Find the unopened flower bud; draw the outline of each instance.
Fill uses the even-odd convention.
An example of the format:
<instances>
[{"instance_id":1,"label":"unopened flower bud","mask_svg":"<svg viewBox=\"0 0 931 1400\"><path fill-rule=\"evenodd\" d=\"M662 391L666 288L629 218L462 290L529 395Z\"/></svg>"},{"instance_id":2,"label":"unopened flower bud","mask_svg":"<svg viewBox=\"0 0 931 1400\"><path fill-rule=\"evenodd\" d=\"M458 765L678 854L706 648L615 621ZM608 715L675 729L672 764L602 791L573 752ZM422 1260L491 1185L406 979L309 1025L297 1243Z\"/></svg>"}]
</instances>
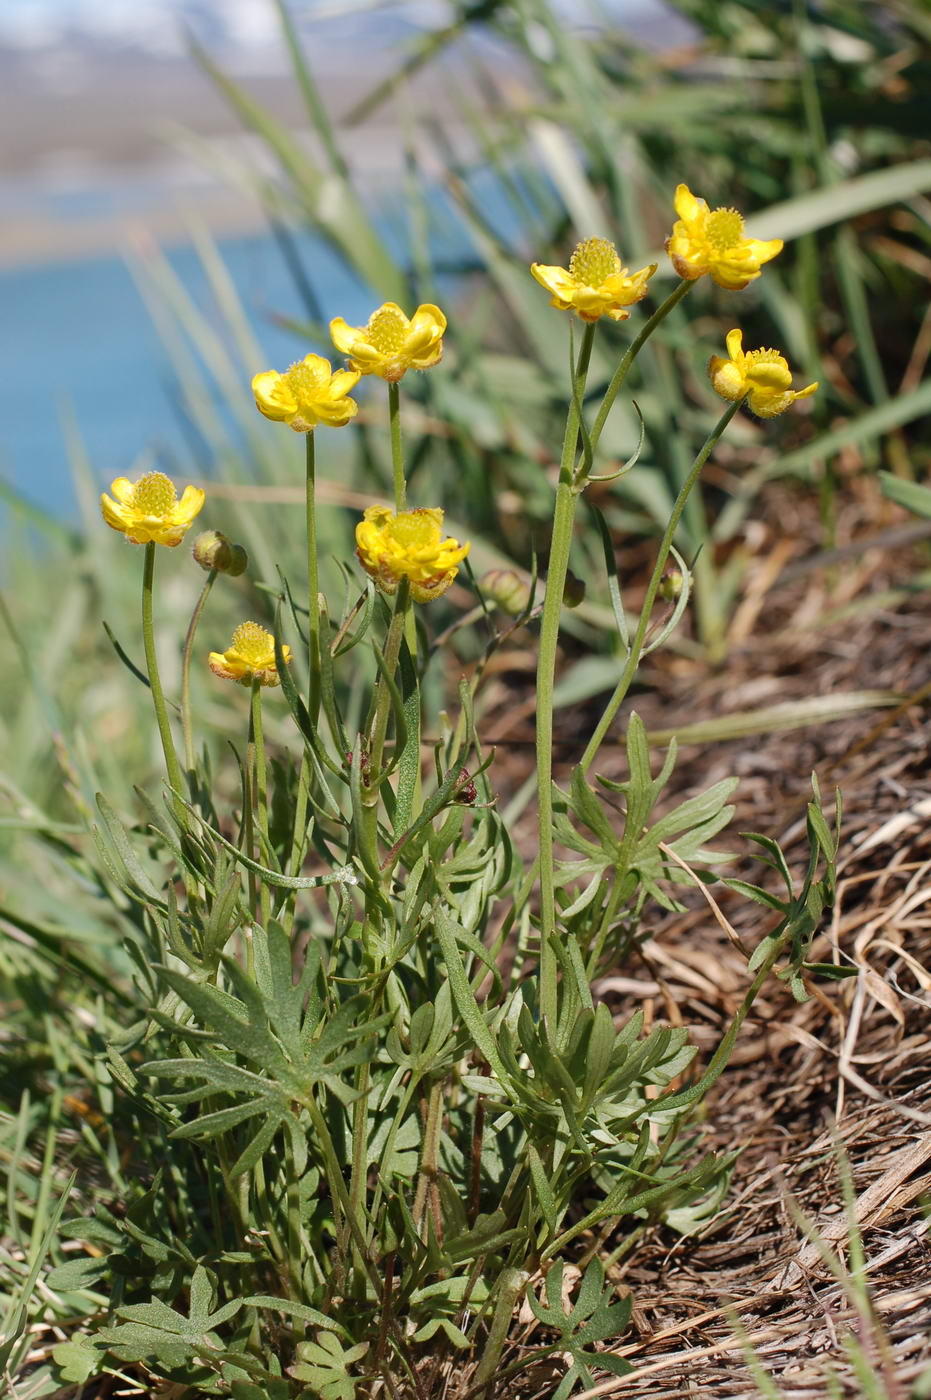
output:
<instances>
[{"instance_id":1,"label":"unopened flower bud","mask_svg":"<svg viewBox=\"0 0 931 1400\"><path fill-rule=\"evenodd\" d=\"M503 612L510 616L516 617L525 611L530 602L531 592L529 583L513 570L500 568L488 571L479 579L479 588L484 597Z\"/></svg>"},{"instance_id":2,"label":"unopened flower bud","mask_svg":"<svg viewBox=\"0 0 931 1400\"><path fill-rule=\"evenodd\" d=\"M231 542L222 532L212 530L201 533L195 540L193 548L194 560L206 571L213 570L236 577L243 574L248 564L248 555L242 546Z\"/></svg>"},{"instance_id":3,"label":"unopened flower bud","mask_svg":"<svg viewBox=\"0 0 931 1400\"><path fill-rule=\"evenodd\" d=\"M563 603L567 608L576 608L584 599L586 590L586 584L568 569L563 592Z\"/></svg>"},{"instance_id":4,"label":"unopened flower bud","mask_svg":"<svg viewBox=\"0 0 931 1400\"><path fill-rule=\"evenodd\" d=\"M680 571L674 570L665 576L660 583L659 592L661 598L666 601L675 601L681 594L684 581Z\"/></svg>"},{"instance_id":5,"label":"unopened flower bud","mask_svg":"<svg viewBox=\"0 0 931 1400\"><path fill-rule=\"evenodd\" d=\"M455 794L455 801L465 805L473 805L477 799L477 789L476 784L468 769L464 767L460 769L459 776L460 785Z\"/></svg>"}]
</instances>

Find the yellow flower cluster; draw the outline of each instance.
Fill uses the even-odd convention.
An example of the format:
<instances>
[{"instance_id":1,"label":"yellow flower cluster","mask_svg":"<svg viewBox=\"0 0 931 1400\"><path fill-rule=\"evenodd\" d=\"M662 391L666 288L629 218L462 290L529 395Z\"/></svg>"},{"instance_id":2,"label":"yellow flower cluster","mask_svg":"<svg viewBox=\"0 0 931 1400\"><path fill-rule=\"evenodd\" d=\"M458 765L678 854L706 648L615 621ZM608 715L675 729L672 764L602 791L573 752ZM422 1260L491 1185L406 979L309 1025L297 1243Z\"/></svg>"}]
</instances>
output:
<instances>
[{"instance_id":1,"label":"yellow flower cluster","mask_svg":"<svg viewBox=\"0 0 931 1400\"><path fill-rule=\"evenodd\" d=\"M277 686L280 682L275 655L275 639L272 633L253 621L245 621L234 630L230 646L224 653L210 652L208 660L209 668L217 676L249 686L254 680L264 687ZM291 647L282 644L282 652L285 662L289 664L291 660Z\"/></svg>"},{"instance_id":2,"label":"yellow flower cluster","mask_svg":"<svg viewBox=\"0 0 931 1400\"><path fill-rule=\"evenodd\" d=\"M678 217L665 247L676 270L684 281L693 281L706 274L725 289L740 290L760 276L762 266L778 255L783 247L782 239L760 240L746 236L742 214L731 208L710 208L705 200L693 194L686 184L677 186L673 203ZM532 263L531 275L551 293L551 305L572 312L590 324L605 316L618 322L629 317L628 307L645 297L656 263L630 275L613 244L595 236L577 244L567 268ZM713 356L708 367L713 387L724 398L734 402L746 398L749 409L761 417L773 417L817 391L817 382L801 390L791 390L792 376L784 356L774 349L743 352L741 331L735 329L727 337L729 359Z\"/></svg>"},{"instance_id":3,"label":"yellow flower cluster","mask_svg":"<svg viewBox=\"0 0 931 1400\"><path fill-rule=\"evenodd\" d=\"M187 486L179 500L175 485L166 475L158 471L145 473L135 484L124 477L116 478L111 485L112 496L102 493L100 500L102 514L106 523L134 543L143 544L154 543L170 547L177 547L205 503L205 491L192 485Z\"/></svg>"},{"instance_id":4,"label":"yellow flower cluster","mask_svg":"<svg viewBox=\"0 0 931 1400\"><path fill-rule=\"evenodd\" d=\"M442 539L443 510L438 508L421 508L396 514L382 505L367 508L356 530L357 555L363 567L385 593L394 594L402 578L409 579L412 600L423 604L443 594L455 579L459 564L469 552L470 543L461 544L453 538Z\"/></svg>"},{"instance_id":5,"label":"yellow flower cluster","mask_svg":"<svg viewBox=\"0 0 931 1400\"><path fill-rule=\"evenodd\" d=\"M744 352L742 346L743 337L740 329L734 329L725 337L729 359L713 356L709 363L709 374L713 388L723 398L732 402L745 398L750 411L762 418L773 417L785 411L797 400L809 397L820 387L816 381L801 390L791 390L792 375L785 357L778 351L765 348Z\"/></svg>"}]
</instances>

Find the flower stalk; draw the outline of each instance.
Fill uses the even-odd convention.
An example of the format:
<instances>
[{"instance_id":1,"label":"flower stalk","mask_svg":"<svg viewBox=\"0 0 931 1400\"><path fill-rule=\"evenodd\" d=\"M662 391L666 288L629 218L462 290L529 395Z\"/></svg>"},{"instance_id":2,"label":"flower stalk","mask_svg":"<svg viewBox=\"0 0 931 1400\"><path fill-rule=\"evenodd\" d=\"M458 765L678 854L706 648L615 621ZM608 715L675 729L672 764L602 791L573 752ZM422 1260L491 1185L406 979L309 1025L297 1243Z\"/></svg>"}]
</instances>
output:
<instances>
[{"instance_id":1,"label":"flower stalk","mask_svg":"<svg viewBox=\"0 0 931 1400\"><path fill-rule=\"evenodd\" d=\"M217 568L210 568L192 613L186 632L182 656L181 691L181 714L186 770L193 775L195 768L195 759L192 716L190 701L190 671L194 640L201 615L218 573Z\"/></svg>"},{"instance_id":2,"label":"flower stalk","mask_svg":"<svg viewBox=\"0 0 931 1400\"><path fill-rule=\"evenodd\" d=\"M689 497L709 456L741 404L741 399L729 405L702 446L678 495L664 533L641 611L637 628L631 642L623 673L587 745L580 762L584 771L590 767L636 674L648 626L677 528Z\"/></svg>"},{"instance_id":3,"label":"flower stalk","mask_svg":"<svg viewBox=\"0 0 931 1400\"><path fill-rule=\"evenodd\" d=\"M263 847L269 847L269 830L267 792L267 768L261 698L262 685L260 679L254 678L251 684L250 728L250 743L254 764L254 799L258 829L258 837L255 850L255 858L261 863L265 863L267 856ZM267 928L271 913L270 891L263 880L259 888L261 923Z\"/></svg>"},{"instance_id":4,"label":"flower stalk","mask_svg":"<svg viewBox=\"0 0 931 1400\"><path fill-rule=\"evenodd\" d=\"M319 708L320 660L320 623L318 557L315 480L316 476L315 443L314 432L308 432L305 437L305 519L308 585L308 667L309 671L308 692L308 709L311 719L315 721Z\"/></svg>"},{"instance_id":5,"label":"flower stalk","mask_svg":"<svg viewBox=\"0 0 931 1400\"><path fill-rule=\"evenodd\" d=\"M573 397L568 410L556 496L551 548L541 626L537 674L537 705L536 750L541 894L540 949L540 1013L555 1034L557 1011L557 957L550 943L555 933L555 874L553 844L552 762L553 698L560 619L578 494L573 471L580 428L580 413L594 338L594 323L586 326L574 372Z\"/></svg>"},{"instance_id":6,"label":"flower stalk","mask_svg":"<svg viewBox=\"0 0 931 1400\"><path fill-rule=\"evenodd\" d=\"M160 677L155 642L153 616L153 601L156 545L153 540L145 544L142 598L142 624L144 651L154 710L170 786L176 794L183 794L183 780L171 730L168 712ZM184 820L184 809L179 796L174 798L174 805L179 819Z\"/></svg>"},{"instance_id":7,"label":"flower stalk","mask_svg":"<svg viewBox=\"0 0 931 1400\"><path fill-rule=\"evenodd\" d=\"M405 479L400 417L400 401L399 386L397 382L388 382L389 417L395 504L396 514L406 509L406 483Z\"/></svg>"}]
</instances>

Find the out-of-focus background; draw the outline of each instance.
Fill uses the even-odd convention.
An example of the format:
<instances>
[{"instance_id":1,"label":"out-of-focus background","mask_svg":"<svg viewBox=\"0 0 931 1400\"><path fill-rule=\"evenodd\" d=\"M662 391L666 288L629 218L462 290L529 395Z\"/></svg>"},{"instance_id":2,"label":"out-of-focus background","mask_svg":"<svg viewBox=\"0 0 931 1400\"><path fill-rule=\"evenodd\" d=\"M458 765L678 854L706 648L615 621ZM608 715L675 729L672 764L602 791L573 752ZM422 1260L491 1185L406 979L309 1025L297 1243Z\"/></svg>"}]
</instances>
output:
<instances>
[{"instance_id":1,"label":"out-of-focus background","mask_svg":"<svg viewBox=\"0 0 931 1400\"><path fill-rule=\"evenodd\" d=\"M295 358L295 339L277 329L270 313L286 311L296 299L292 269L253 189L244 187L243 168L271 174L273 163L191 56L192 38L289 131L315 145L274 0L5 0L0 7L0 78L4 115L0 128L0 471L26 498L47 503L55 497L66 514L74 509L66 440L69 426L77 432L101 482L125 470L142 450L178 454L185 448L164 352L134 276L134 263L159 243L186 291L210 314L208 283L193 244L195 231L213 235L270 363ZM439 1L306 0L290 8L325 106L336 125L428 35L454 22L457 11ZM504 84L530 72L488 27L477 22L414 77L409 102L427 108L461 144L471 138L446 81L452 66L459 91L480 98L469 71L478 57ZM354 122L340 137L342 150L366 199L384 218L404 169L403 110L392 104ZM292 229L298 256L312 264L323 312L366 319L372 297L319 240L299 226ZM654 0L631 0L599 15L569 1L557 9L561 22L585 31L622 15L636 37L664 47L683 40L693 28ZM436 157L421 173L438 175Z\"/></svg>"}]
</instances>

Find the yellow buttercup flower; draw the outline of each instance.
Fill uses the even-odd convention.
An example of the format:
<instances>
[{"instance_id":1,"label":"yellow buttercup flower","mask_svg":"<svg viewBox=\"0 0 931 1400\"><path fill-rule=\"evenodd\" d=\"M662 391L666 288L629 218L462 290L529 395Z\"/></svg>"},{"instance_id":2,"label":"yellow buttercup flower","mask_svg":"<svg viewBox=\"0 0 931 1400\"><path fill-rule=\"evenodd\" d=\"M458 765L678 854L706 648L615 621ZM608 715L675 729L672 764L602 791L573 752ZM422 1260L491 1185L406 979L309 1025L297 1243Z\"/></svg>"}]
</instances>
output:
<instances>
[{"instance_id":1,"label":"yellow buttercup flower","mask_svg":"<svg viewBox=\"0 0 931 1400\"><path fill-rule=\"evenodd\" d=\"M398 382L408 369L427 369L438 363L443 353L442 339L447 326L446 316L434 304L421 304L410 320L397 304L387 301L373 313L365 327L352 327L341 317L334 318L330 323L331 337L338 350L348 357L352 369L362 375L374 374L390 383Z\"/></svg>"},{"instance_id":2,"label":"yellow buttercup flower","mask_svg":"<svg viewBox=\"0 0 931 1400\"><path fill-rule=\"evenodd\" d=\"M402 578L408 578L413 601L423 603L439 596L447 590L456 576L459 564L469 552L470 542L461 545L453 538L441 538L444 511L438 508L421 508L396 514L386 507L376 506L367 509L356 529L357 555L363 567L385 593L394 594Z\"/></svg>"},{"instance_id":3,"label":"yellow buttercup flower","mask_svg":"<svg viewBox=\"0 0 931 1400\"><path fill-rule=\"evenodd\" d=\"M796 400L810 397L820 386L817 381L798 391L791 389L792 375L785 357L776 350L763 348L746 352L742 351L742 330L734 329L727 334L726 341L729 359L713 356L709 363L709 374L713 388L721 397L732 402L746 397L748 406L753 413L762 418L771 418L787 410Z\"/></svg>"},{"instance_id":4,"label":"yellow buttercup flower","mask_svg":"<svg viewBox=\"0 0 931 1400\"><path fill-rule=\"evenodd\" d=\"M286 423L297 433L311 432L320 422L333 427L345 426L358 412L358 404L347 396L359 381L360 373L343 370L333 372L329 360L315 354L308 354L304 359L293 364L283 373L268 371L257 374L251 382L258 410L269 419Z\"/></svg>"},{"instance_id":5,"label":"yellow buttercup flower","mask_svg":"<svg viewBox=\"0 0 931 1400\"><path fill-rule=\"evenodd\" d=\"M252 620L240 624L234 631L230 647L224 653L210 652L208 661L211 671L222 678L232 680L247 686L255 679L264 687L278 686L280 679L276 664L273 634ZM289 664L291 660L291 647L283 644L282 651L285 662Z\"/></svg>"},{"instance_id":6,"label":"yellow buttercup flower","mask_svg":"<svg viewBox=\"0 0 931 1400\"><path fill-rule=\"evenodd\" d=\"M563 310L573 310L585 322L595 322L604 315L617 322L626 319L631 315L627 307L639 301L647 294L649 281L658 266L654 263L631 275L623 265L614 244L602 238L594 237L579 243L571 255L569 269L533 263L530 270L534 278L551 293L551 305Z\"/></svg>"},{"instance_id":7,"label":"yellow buttercup flower","mask_svg":"<svg viewBox=\"0 0 931 1400\"><path fill-rule=\"evenodd\" d=\"M103 492L100 499L103 518L110 527L121 532L133 543L144 544L152 542L170 547L179 545L192 522L202 508L205 500L205 490L191 485L187 486L179 500L174 482L160 471L145 473L135 484L122 476L111 482L112 497Z\"/></svg>"},{"instance_id":8,"label":"yellow buttercup flower","mask_svg":"<svg viewBox=\"0 0 931 1400\"><path fill-rule=\"evenodd\" d=\"M734 290L740 290L760 275L761 266L778 255L783 247L782 239L760 240L744 236L744 219L736 209L723 207L712 210L704 199L696 197L684 183L676 188L674 203L678 218L665 246L677 272L684 279L693 280L708 272L719 286Z\"/></svg>"}]
</instances>

